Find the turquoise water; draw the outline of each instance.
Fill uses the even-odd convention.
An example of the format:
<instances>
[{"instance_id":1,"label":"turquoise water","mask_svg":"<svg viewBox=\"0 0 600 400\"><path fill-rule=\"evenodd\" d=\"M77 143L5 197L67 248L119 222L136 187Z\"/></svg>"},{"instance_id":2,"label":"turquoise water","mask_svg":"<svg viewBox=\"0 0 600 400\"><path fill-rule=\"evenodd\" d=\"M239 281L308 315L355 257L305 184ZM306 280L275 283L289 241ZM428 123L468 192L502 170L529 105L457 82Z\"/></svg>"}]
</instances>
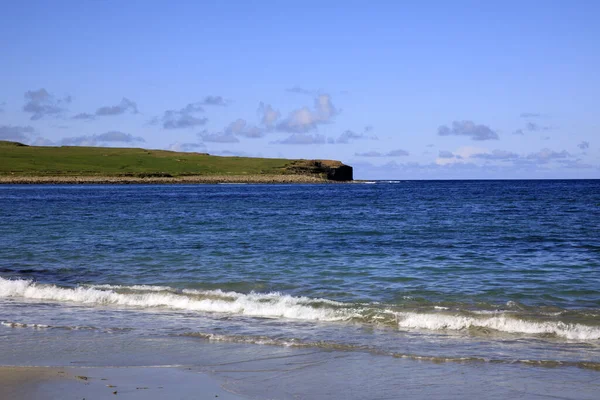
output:
<instances>
[{"instance_id":1,"label":"turquoise water","mask_svg":"<svg viewBox=\"0 0 600 400\"><path fill-rule=\"evenodd\" d=\"M28 363L28 350L46 353L49 360L69 353L59 341L68 338L70 345L119 339L133 349L140 340L154 340L156 353L163 347L217 342L224 343L362 353L382 357L453 363L475 363L600 369L600 181L497 181L381 182L372 184L288 185L91 186L0 186L0 332L6 362Z\"/></svg>"}]
</instances>

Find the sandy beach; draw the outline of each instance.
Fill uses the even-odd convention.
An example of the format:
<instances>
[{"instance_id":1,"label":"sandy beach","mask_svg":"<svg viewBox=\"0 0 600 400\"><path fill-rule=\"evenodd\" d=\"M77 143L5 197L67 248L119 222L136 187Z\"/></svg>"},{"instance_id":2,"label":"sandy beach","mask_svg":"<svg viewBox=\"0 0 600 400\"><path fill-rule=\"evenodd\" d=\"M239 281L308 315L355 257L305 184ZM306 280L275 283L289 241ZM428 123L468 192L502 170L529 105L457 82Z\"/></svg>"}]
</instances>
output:
<instances>
[{"instance_id":1,"label":"sandy beach","mask_svg":"<svg viewBox=\"0 0 600 400\"><path fill-rule=\"evenodd\" d=\"M29 400L42 399L46 400L81 399L176 399L205 399L240 400L244 398L224 390L215 379L207 375L188 369L172 367L80 368L42 367L0 367L0 388L3 398Z\"/></svg>"}]
</instances>

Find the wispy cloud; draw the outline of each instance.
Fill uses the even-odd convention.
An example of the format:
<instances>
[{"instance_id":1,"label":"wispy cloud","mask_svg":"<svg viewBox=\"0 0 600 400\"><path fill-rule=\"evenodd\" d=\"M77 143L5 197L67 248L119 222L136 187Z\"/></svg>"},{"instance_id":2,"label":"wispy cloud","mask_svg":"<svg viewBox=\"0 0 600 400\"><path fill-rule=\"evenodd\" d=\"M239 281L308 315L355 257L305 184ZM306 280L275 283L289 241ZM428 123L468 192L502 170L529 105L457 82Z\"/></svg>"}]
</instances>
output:
<instances>
[{"instance_id":1,"label":"wispy cloud","mask_svg":"<svg viewBox=\"0 0 600 400\"><path fill-rule=\"evenodd\" d=\"M45 88L41 88L37 90L28 90L24 95L26 103L23 107L23 111L32 114L30 118L32 120L38 120L47 116L52 116L54 117L62 115L66 110L66 105L72 102L71 96L66 96L62 98L59 98L50 93Z\"/></svg>"},{"instance_id":2,"label":"wispy cloud","mask_svg":"<svg viewBox=\"0 0 600 400\"><path fill-rule=\"evenodd\" d=\"M476 124L472 121L464 120L462 121L454 121L451 127L443 125L438 128L438 135L443 136L465 136L469 137L473 140L479 141L490 140L495 140L499 139L498 134L488 126L480 124Z\"/></svg>"},{"instance_id":3,"label":"wispy cloud","mask_svg":"<svg viewBox=\"0 0 600 400\"><path fill-rule=\"evenodd\" d=\"M161 124L164 129L180 129L191 128L204 125L208 122L208 118L196 116L198 113L202 113L204 110L202 106L203 102L189 103L184 107L178 110L166 110L161 117L154 117L150 122L150 124Z\"/></svg>"},{"instance_id":4,"label":"wispy cloud","mask_svg":"<svg viewBox=\"0 0 600 400\"><path fill-rule=\"evenodd\" d=\"M91 120L95 119L95 115L94 114L84 113L79 113L72 117L72 119L79 120Z\"/></svg>"},{"instance_id":5,"label":"wispy cloud","mask_svg":"<svg viewBox=\"0 0 600 400\"><path fill-rule=\"evenodd\" d=\"M257 155L255 155L245 152L241 151L223 150L216 150L218 151L211 152L211 154L216 155L222 156L237 157L257 157Z\"/></svg>"},{"instance_id":6,"label":"wispy cloud","mask_svg":"<svg viewBox=\"0 0 600 400\"><path fill-rule=\"evenodd\" d=\"M351 130L347 130L342 133L335 141L337 143L346 144L352 141L357 140L367 139L374 140L378 140L378 136L370 135L368 134L373 131L373 127L369 125L365 127L361 133L356 132Z\"/></svg>"},{"instance_id":7,"label":"wispy cloud","mask_svg":"<svg viewBox=\"0 0 600 400\"><path fill-rule=\"evenodd\" d=\"M54 146L55 144L54 142L48 139L41 137L37 137L37 138L29 143L30 145L35 146Z\"/></svg>"},{"instance_id":8,"label":"wispy cloud","mask_svg":"<svg viewBox=\"0 0 600 400\"><path fill-rule=\"evenodd\" d=\"M238 118L230 123L220 132L210 132L206 129L197 135L205 142L232 143L239 142L238 136L252 139L261 138L273 130L274 125L280 116L279 112L275 110L272 106L261 102L257 110L260 120L259 125L252 124L243 118Z\"/></svg>"},{"instance_id":9,"label":"wispy cloud","mask_svg":"<svg viewBox=\"0 0 600 400\"><path fill-rule=\"evenodd\" d=\"M591 164L581 162L581 160L579 159L573 160L567 159L563 159L565 160L558 160L558 161L562 167L570 169L598 169L598 168L597 164L596 166Z\"/></svg>"},{"instance_id":10,"label":"wispy cloud","mask_svg":"<svg viewBox=\"0 0 600 400\"><path fill-rule=\"evenodd\" d=\"M29 140L29 135L34 134L35 132L34 128L30 126L22 126L4 125L0 125L0 140L6 140L11 141L24 142Z\"/></svg>"},{"instance_id":11,"label":"wispy cloud","mask_svg":"<svg viewBox=\"0 0 600 400\"><path fill-rule=\"evenodd\" d=\"M324 144L327 142L326 136L319 134L294 133L286 138L282 140L270 142L273 144L298 145Z\"/></svg>"},{"instance_id":12,"label":"wispy cloud","mask_svg":"<svg viewBox=\"0 0 600 400\"><path fill-rule=\"evenodd\" d=\"M538 152L530 153L525 159L541 164L545 164L551 161L556 160L563 159L567 159L572 157L570 153L565 150L559 152L546 148L545 148Z\"/></svg>"},{"instance_id":13,"label":"wispy cloud","mask_svg":"<svg viewBox=\"0 0 600 400\"><path fill-rule=\"evenodd\" d=\"M224 131L224 134L241 136L249 138L259 138L264 136L266 132L264 128L253 125L248 124L246 120L239 118L227 126Z\"/></svg>"},{"instance_id":14,"label":"wispy cloud","mask_svg":"<svg viewBox=\"0 0 600 400\"><path fill-rule=\"evenodd\" d=\"M279 119L281 117L281 113L273 108L271 105L260 102L259 106L257 111L260 117L260 121L262 125L264 125L267 129L271 129Z\"/></svg>"},{"instance_id":15,"label":"wispy cloud","mask_svg":"<svg viewBox=\"0 0 600 400\"><path fill-rule=\"evenodd\" d=\"M543 126L533 122L528 122L525 127L528 131L534 132L545 131L550 130L551 128L547 126Z\"/></svg>"},{"instance_id":16,"label":"wispy cloud","mask_svg":"<svg viewBox=\"0 0 600 400\"><path fill-rule=\"evenodd\" d=\"M209 95L210 96L206 96L203 100L199 102L199 104L207 106L227 106L230 102L221 96L217 96Z\"/></svg>"},{"instance_id":17,"label":"wispy cloud","mask_svg":"<svg viewBox=\"0 0 600 400\"><path fill-rule=\"evenodd\" d=\"M495 149L491 151L486 149L468 148L462 148L454 152L440 152L439 157L436 163L440 165L444 165L450 163L472 162L478 160L482 160L486 162L495 162L508 163L516 165L541 165L560 160L572 159L573 157L567 150L557 151L545 148L537 152L530 153L526 155L520 154L511 151Z\"/></svg>"},{"instance_id":18,"label":"wispy cloud","mask_svg":"<svg viewBox=\"0 0 600 400\"><path fill-rule=\"evenodd\" d=\"M286 89L286 92L313 96L318 94L320 91L318 90L306 89L297 85Z\"/></svg>"},{"instance_id":19,"label":"wispy cloud","mask_svg":"<svg viewBox=\"0 0 600 400\"><path fill-rule=\"evenodd\" d=\"M168 149L172 151L181 152L196 152L199 150L205 150L206 146L202 143L184 143L176 142L171 144L170 144Z\"/></svg>"},{"instance_id":20,"label":"wispy cloud","mask_svg":"<svg viewBox=\"0 0 600 400\"><path fill-rule=\"evenodd\" d=\"M590 143L586 141L583 141L576 146L582 150L586 150L589 149L590 145Z\"/></svg>"},{"instance_id":21,"label":"wispy cloud","mask_svg":"<svg viewBox=\"0 0 600 400\"><path fill-rule=\"evenodd\" d=\"M139 113L136 103L124 97L123 97L121 101L118 105L110 106L104 106L97 109L95 113L96 116L109 116L120 115L125 113L129 111L130 113L135 114Z\"/></svg>"},{"instance_id":22,"label":"wispy cloud","mask_svg":"<svg viewBox=\"0 0 600 400\"><path fill-rule=\"evenodd\" d=\"M281 132L296 133L305 133L315 129L318 125L330 123L339 112L339 111L333 104L329 95L325 94L322 94L316 97L313 110L305 107L292 111L287 118L277 124L276 130Z\"/></svg>"},{"instance_id":23,"label":"wispy cloud","mask_svg":"<svg viewBox=\"0 0 600 400\"><path fill-rule=\"evenodd\" d=\"M397 150L392 150L386 153L382 153L377 151L372 151L360 153L355 153L355 156L362 157L401 157L408 156L411 154L407 151L402 149L395 149Z\"/></svg>"},{"instance_id":24,"label":"wispy cloud","mask_svg":"<svg viewBox=\"0 0 600 400\"><path fill-rule=\"evenodd\" d=\"M139 141L140 142L146 142L142 137L135 137L130 134L128 134L118 131L109 131L104 133L93 136L99 141L106 142L127 142L127 143Z\"/></svg>"},{"instance_id":25,"label":"wispy cloud","mask_svg":"<svg viewBox=\"0 0 600 400\"><path fill-rule=\"evenodd\" d=\"M474 154L469 157L476 158L488 160L498 160L502 161L507 160L515 160L521 157L519 154L507 151L501 150L494 150L490 153L480 153Z\"/></svg>"},{"instance_id":26,"label":"wispy cloud","mask_svg":"<svg viewBox=\"0 0 600 400\"><path fill-rule=\"evenodd\" d=\"M199 133L198 132L198 136L203 142L222 143L238 143L239 139L234 135L230 133L223 132L211 133L205 130Z\"/></svg>"},{"instance_id":27,"label":"wispy cloud","mask_svg":"<svg viewBox=\"0 0 600 400\"><path fill-rule=\"evenodd\" d=\"M535 112L524 112L520 114L521 119L522 118L538 118L543 117L543 114Z\"/></svg>"},{"instance_id":28,"label":"wispy cloud","mask_svg":"<svg viewBox=\"0 0 600 400\"><path fill-rule=\"evenodd\" d=\"M97 108L93 114L85 112L83 112L75 115L70 119L89 121L93 120L97 117L101 117L114 116L121 115L127 113L135 114L139 114L137 103L125 97L123 97L120 103L116 105L108 106L104 106Z\"/></svg>"},{"instance_id":29,"label":"wispy cloud","mask_svg":"<svg viewBox=\"0 0 600 400\"><path fill-rule=\"evenodd\" d=\"M444 150L440 150L437 157L445 159L450 159L455 158L455 156L452 152Z\"/></svg>"},{"instance_id":30,"label":"wispy cloud","mask_svg":"<svg viewBox=\"0 0 600 400\"><path fill-rule=\"evenodd\" d=\"M63 138L60 142L61 145L70 146L95 146L104 143L122 143L145 142L145 140L141 137L137 137L118 131L109 131L101 134L77 136L78 137L69 137Z\"/></svg>"},{"instance_id":31,"label":"wispy cloud","mask_svg":"<svg viewBox=\"0 0 600 400\"><path fill-rule=\"evenodd\" d=\"M525 124L524 128L516 129L513 133L513 134L518 135L525 135L525 132L540 132L547 131L553 128L549 127L551 126L547 126L536 123L536 122L529 121ZM541 116L541 114L536 114L528 113L530 114L524 113L526 114L521 114L521 116L526 115L534 115Z\"/></svg>"}]
</instances>

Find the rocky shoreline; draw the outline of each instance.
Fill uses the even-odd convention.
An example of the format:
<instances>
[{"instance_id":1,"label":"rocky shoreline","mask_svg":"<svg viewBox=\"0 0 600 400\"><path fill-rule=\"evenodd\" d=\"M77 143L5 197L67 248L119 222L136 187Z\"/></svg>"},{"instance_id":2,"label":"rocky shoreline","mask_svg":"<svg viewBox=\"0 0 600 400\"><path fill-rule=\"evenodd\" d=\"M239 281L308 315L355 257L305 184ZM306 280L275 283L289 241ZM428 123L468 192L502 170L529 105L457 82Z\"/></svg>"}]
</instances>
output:
<instances>
[{"instance_id":1,"label":"rocky shoreline","mask_svg":"<svg viewBox=\"0 0 600 400\"><path fill-rule=\"evenodd\" d=\"M0 176L0 184L208 184L229 183L266 184L307 183L340 183L335 181L325 179L317 176L303 175L285 175L239 175L235 176L217 175L166 177L146 177L124 176Z\"/></svg>"}]
</instances>

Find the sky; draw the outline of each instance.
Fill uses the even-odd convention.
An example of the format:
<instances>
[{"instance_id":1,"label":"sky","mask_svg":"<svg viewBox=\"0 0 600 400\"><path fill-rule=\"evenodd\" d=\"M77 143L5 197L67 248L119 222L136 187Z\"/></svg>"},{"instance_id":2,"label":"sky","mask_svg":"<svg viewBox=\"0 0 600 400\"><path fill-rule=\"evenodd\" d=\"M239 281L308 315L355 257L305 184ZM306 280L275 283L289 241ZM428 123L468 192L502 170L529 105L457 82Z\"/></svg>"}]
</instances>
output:
<instances>
[{"instance_id":1,"label":"sky","mask_svg":"<svg viewBox=\"0 0 600 400\"><path fill-rule=\"evenodd\" d=\"M226 155L340 160L353 166L356 179L525 179L600 178L600 1L593 1L352 1L136 1L22 1L3 2L0 18L0 139L47 146L73 145L152 148Z\"/></svg>"}]
</instances>

